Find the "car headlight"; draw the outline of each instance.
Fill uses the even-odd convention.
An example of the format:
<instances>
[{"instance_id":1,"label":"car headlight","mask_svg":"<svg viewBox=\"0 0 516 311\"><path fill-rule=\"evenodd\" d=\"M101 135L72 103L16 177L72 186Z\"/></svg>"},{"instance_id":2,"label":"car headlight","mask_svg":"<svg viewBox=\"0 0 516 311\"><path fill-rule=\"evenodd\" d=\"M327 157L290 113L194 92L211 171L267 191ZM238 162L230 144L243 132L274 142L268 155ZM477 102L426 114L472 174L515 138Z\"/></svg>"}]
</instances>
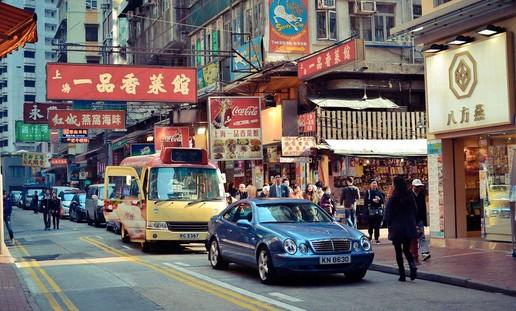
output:
<instances>
[{"instance_id":1,"label":"car headlight","mask_svg":"<svg viewBox=\"0 0 516 311\"><path fill-rule=\"evenodd\" d=\"M353 248L355 251L359 251L360 250L360 246L358 242L353 242Z\"/></svg>"},{"instance_id":2,"label":"car headlight","mask_svg":"<svg viewBox=\"0 0 516 311\"><path fill-rule=\"evenodd\" d=\"M307 254L308 252L308 247L305 243L301 243L300 245L299 243L299 251L303 254Z\"/></svg>"},{"instance_id":3,"label":"car headlight","mask_svg":"<svg viewBox=\"0 0 516 311\"><path fill-rule=\"evenodd\" d=\"M151 222L147 222L147 229L162 230L167 230L168 228L167 222L158 221L154 222L150 221Z\"/></svg>"},{"instance_id":4,"label":"car headlight","mask_svg":"<svg viewBox=\"0 0 516 311\"><path fill-rule=\"evenodd\" d=\"M283 245L285 250L288 254L294 255L297 251L297 246L294 240L288 238L284 241Z\"/></svg>"},{"instance_id":5,"label":"car headlight","mask_svg":"<svg viewBox=\"0 0 516 311\"><path fill-rule=\"evenodd\" d=\"M366 251L372 250L371 249L371 244L367 237L363 236L360 240L360 244L362 248Z\"/></svg>"}]
</instances>

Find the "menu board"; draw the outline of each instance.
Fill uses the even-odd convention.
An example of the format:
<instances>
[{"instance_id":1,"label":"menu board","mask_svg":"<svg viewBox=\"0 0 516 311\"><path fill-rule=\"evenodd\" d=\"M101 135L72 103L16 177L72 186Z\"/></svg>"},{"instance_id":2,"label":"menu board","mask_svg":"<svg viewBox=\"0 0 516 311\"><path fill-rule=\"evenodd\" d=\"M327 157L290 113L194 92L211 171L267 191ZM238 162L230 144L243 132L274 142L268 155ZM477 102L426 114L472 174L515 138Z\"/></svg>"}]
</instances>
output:
<instances>
[{"instance_id":1,"label":"menu board","mask_svg":"<svg viewBox=\"0 0 516 311\"><path fill-rule=\"evenodd\" d=\"M260 97L209 97L208 102L209 110L208 114L210 133L209 131L210 159L219 161L230 160L262 160L262 145L260 111Z\"/></svg>"}]
</instances>

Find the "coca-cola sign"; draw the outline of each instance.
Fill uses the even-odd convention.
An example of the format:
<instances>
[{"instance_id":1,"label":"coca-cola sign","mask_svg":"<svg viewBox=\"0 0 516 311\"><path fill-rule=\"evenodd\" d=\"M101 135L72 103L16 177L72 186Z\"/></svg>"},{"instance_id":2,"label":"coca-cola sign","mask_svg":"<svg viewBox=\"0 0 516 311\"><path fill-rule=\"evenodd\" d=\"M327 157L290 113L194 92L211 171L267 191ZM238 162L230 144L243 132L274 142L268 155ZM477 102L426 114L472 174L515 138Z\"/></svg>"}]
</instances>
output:
<instances>
[{"instance_id":1,"label":"coca-cola sign","mask_svg":"<svg viewBox=\"0 0 516 311\"><path fill-rule=\"evenodd\" d=\"M214 160L257 160L262 159L262 146L261 133L260 110L261 104L260 97L211 97L208 99L210 128L209 134L210 148L210 158Z\"/></svg>"},{"instance_id":2,"label":"coca-cola sign","mask_svg":"<svg viewBox=\"0 0 516 311\"><path fill-rule=\"evenodd\" d=\"M185 127L154 127L154 134L155 150L158 151L165 147L189 147L189 128Z\"/></svg>"}]
</instances>

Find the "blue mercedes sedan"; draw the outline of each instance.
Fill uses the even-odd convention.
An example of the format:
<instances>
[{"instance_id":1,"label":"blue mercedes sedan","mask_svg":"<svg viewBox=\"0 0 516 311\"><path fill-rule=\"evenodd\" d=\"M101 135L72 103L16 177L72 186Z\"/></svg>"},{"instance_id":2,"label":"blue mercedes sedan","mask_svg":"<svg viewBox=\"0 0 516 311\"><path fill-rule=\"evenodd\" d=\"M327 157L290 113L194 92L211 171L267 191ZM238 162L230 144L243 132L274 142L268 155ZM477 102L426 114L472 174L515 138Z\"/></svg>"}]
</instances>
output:
<instances>
[{"instance_id":1,"label":"blue mercedes sedan","mask_svg":"<svg viewBox=\"0 0 516 311\"><path fill-rule=\"evenodd\" d=\"M272 283L284 272L303 272L344 273L347 278L357 282L364 277L374 257L370 241L358 230L336 222L321 208L307 200L293 199L269 199L261 200L254 199L238 201L232 204L218 215L213 217L208 225L209 234L206 243L209 262L214 269L225 269L230 262L257 268L262 283Z\"/></svg>"}]
</instances>

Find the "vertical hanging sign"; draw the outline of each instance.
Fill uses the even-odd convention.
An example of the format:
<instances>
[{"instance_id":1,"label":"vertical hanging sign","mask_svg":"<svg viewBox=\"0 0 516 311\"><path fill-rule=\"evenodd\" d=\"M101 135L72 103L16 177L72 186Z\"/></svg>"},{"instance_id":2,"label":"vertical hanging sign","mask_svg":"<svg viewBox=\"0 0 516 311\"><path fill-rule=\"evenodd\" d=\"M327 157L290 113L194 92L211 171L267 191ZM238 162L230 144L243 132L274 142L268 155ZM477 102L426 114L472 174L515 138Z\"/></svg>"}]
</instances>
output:
<instances>
[{"instance_id":1,"label":"vertical hanging sign","mask_svg":"<svg viewBox=\"0 0 516 311\"><path fill-rule=\"evenodd\" d=\"M285 53L304 54L309 53L309 38L308 15L308 0L268 0L269 6L269 52L276 53Z\"/></svg>"}]
</instances>

